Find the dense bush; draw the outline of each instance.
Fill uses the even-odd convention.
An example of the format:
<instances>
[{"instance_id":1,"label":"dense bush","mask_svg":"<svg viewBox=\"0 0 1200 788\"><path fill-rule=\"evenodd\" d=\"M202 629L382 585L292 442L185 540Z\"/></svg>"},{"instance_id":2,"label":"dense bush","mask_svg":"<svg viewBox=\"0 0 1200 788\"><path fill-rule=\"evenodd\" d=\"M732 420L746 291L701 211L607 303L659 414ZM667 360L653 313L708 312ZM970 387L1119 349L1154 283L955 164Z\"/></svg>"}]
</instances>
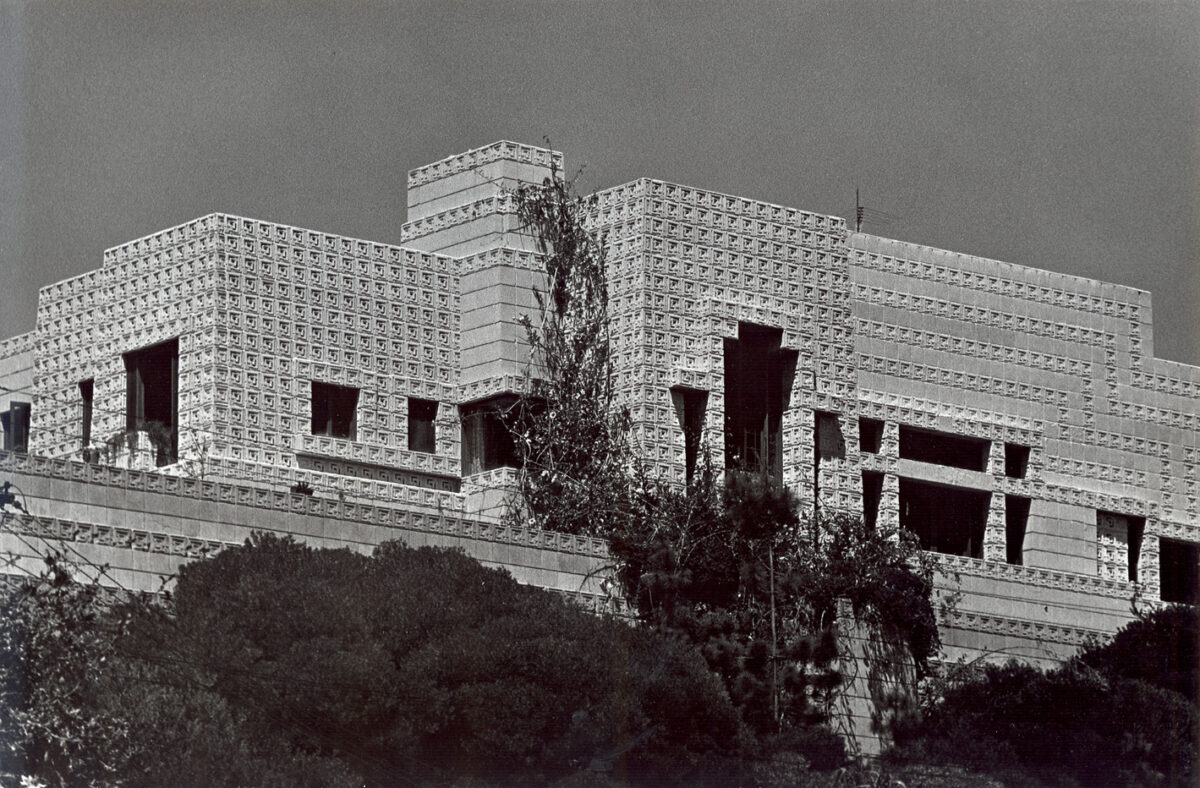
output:
<instances>
[{"instance_id":1,"label":"dense bush","mask_svg":"<svg viewBox=\"0 0 1200 788\"><path fill-rule=\"evenodd\" d=\"M1140 680L1182 694L1195 704L1200 703L1197 667L1200 663L1200 610L1193 606L1174 605L1139 618L1122 629L1110 642L1084 650L1078 657L1082 662L1108 675Z\"/></svg>"},{"instance_id":2,"label":"dense bush","mask_svg":"<svg viewBox=\"0 0 1200 788\"><path fill-rule=\"evenodd\" d=\"M372 558L344 550L315 550L286 539L257 537L249 544L182 568L172 603L162 608L136 603L102 611L89 593L66 581L17 597L27 615L10 617L0 657L7 707L0 724L21 760L8 774L36 774L55 784L148 785L383 785L471 780L538 785L578 772L618 773L633 782L696 781L735 761L743 739L735 708L698 653L682 641L590 614L553 593L525 586L454 551L384 544Z\"/></svg>"},{"instance_id":3,"label":"dense bush","mask_svg":"<svg viewBox=\"0 0 1200 788\"><path fill-rule=\"evenodd\" d=\"M1193 785L1196 702L1175 689L1194 689L1198 667L1195 658L1196 610L1170 609L1134 621L1106 645L1089 648L1061 668L1045 672L1015 662L985 667L980 676L945 690L944 699L920 719L895 730L897 746L890 757L897 761L951 763L1004 776L1007 784L1094 785Z\"/></svg>"}]
</instances>

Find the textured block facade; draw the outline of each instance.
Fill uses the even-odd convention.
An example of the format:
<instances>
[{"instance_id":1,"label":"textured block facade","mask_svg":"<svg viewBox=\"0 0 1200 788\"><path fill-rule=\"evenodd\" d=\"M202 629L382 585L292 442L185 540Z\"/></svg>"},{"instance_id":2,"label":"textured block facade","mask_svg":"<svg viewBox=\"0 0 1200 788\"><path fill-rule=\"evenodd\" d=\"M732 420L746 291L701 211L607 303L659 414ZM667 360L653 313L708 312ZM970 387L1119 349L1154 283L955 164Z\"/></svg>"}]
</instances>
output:
<instances>
[{"instance_id":1,"label":"textured block facade","mask_svg":"<svg viewBox=\"0 0 1200 788\"><path fill-rule=\"evenodd\" d=\"M718 467L757 467L792 487L806 509L844 510L915 530L944 566L941 588L962 598L942 623L952 655L996 654L1060 660L1092 634L1110 632L1129 619L1131 603L1152 605L1193 594L1200 557L1200 369L1153 357L1150 295L1143 291L852 232L839 218L644 178L599 193L590 220L606 247L619 395L633 418L635 446L654 471L683 483L700 444ZM504 141L411 171L401 247L216 213L108 251L100 269L42 289L36 330L0 347L4 386L32 392L31 453L60 461L96 458L103 443L156 414L170 414L174 444L165 459L111 440L107 462L209 483L251 485L286 497L293 488L342 503L496 523L514 469L478 454L482 434L463 425L523 388L530 362L520 319L537 316L533 292L542 277L535 246L517 221L513 189L563 170L561 155Z\"/></svg>"}]
</instances>

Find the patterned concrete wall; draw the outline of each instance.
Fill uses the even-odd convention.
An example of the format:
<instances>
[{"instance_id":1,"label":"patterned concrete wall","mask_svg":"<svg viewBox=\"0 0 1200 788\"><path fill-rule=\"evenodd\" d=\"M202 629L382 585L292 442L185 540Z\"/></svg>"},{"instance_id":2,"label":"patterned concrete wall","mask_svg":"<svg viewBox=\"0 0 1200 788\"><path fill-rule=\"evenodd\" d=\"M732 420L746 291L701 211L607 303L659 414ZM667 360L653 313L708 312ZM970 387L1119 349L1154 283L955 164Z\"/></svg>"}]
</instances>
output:
<instances>
[{"instance_id":1,"label":"patterned concrete wall","mask_svg":"<svg viewBox=\"0 0 1200 788\"><path fill-rule=\"evenodd\" d=\"M642 180L599 193L596 228L605 237L609 255L611 312L620 393L630 407L642 456L662 475L683 480L684 434L671 402L670 389L677 386L708 391L704 436L716 466L724 465L724 338L737 339L739 321L783 330L782 346L798 354L794 383L782 420L783 477L802 499L812 502L814 409L843 414L843 430L857 436L853 415L855 404L845 223L842 219L658 181ZM857 509L862 491L848 464L840 461L823 467L822 497L824 505Z\"/></svg>"},{"instance_id":2,"label":"patterned concrete wall","mask_svg":"<svg viewBox=\"0 0 1200 788\"><path fill-rule=\"evenodd\" d=\"M179 338L179 464L173 472L290 485L302 480L324 493L455 510L463 508L454 483L459 464L458 426L454 407L457 382L460 313L456 261L426 253L221 214L215 214L106 252L103 268L44 289L40 301L32 452L55 457L80 457L80 381L95 378L92 433L100 441L125 429L125 371L121 354L173 338ZM312 381L356 387L359 392L355 440L310 435ZM407 450L407 397L440 401L435 453Z\"/></svg>"}]
</instances>

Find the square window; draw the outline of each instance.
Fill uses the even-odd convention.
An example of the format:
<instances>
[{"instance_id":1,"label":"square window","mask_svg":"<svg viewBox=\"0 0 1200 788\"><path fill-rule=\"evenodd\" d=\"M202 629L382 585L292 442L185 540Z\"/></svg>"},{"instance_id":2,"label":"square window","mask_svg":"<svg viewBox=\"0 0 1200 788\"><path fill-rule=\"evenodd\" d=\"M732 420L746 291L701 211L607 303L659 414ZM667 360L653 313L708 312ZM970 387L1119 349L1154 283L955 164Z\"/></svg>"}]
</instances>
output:
<instances>
[{"instance_id":1,"label":"square window","mask_svg":"<svg viewBox=\"0 0 1200 788\"><path fill-rule=\"evenodd\" d=\"M983 559L983 544L991 496L987 491L941 485L900 477L899 482L900 527L917 534L922 549L936 552Z\"/></svg>"},{"instance_id":2,"label":"square window","mask_svg":"<svg viewBox=\"0 0 1200 788\"><path fill-rule=\"evenodd\" d=\"M359 393L358 388L323 383L312 381L312 407L311 434L315 435L352 440L356 440L356 412Z\"/></svg>"},{"instance_id":3,"label":"square window","mask_svg":"<svg viewBox=\"0 0 1200 788\"><path fill-rule=\"evenodd\" d=\"M506 395L460 406L462 429L461 455L462 463L462 474L466 476L491 470L500 467L518 467L519 463L513 439L508 425L517 403L516 397Z\"/></svg>"},{"instance_id":4,"label":"square window","mask_svg":"<svg viewBox=\"0 0 1200 788\"><path fill-rule=\"evenodd\" d=\"M859 435L860 451L875 454L879 453L882 441L884 423L879 420L867 418L859 418Z\"/></svg>"},{"instance_id":5,"label":"square window","mask_svg":"<svg viewBox=\"0 0 1200 788\"><path fill-rule=\"evenodd\" d=\"M408 397L408 450L429 453L436 453L436 432L435 423L438 410L438 402L430 400Z\"/></svg>"},{"instance_id":6,"label":"square window","mask_svg":"<svg viewBox=\"0 0 1200 788\"><path fill-rule=\"evenodd\" d=\"M1025 478L1030 454L1030 447L1016 444L1005 443L1005 475L1011 478Z\"/></svg>"}]
</instances>

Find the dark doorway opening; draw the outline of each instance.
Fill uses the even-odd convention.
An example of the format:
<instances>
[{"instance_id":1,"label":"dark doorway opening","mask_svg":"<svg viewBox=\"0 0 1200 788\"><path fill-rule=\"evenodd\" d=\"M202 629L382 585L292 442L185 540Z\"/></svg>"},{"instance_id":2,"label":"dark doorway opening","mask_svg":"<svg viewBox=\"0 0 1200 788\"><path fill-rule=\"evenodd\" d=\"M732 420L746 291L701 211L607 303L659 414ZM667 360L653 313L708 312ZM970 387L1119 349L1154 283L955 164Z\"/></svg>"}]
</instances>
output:
<instances>
[{"instance_id":1,"label":"dark doorway opening","mask_svg":"<svg viewBox=\"0 0 1200 788\"><path fill-rule=\"evenodd\" d=\"M755 473L778 482L782 482L782 415L787 406L795 372L797 352L781 349L782 330L739 322L738 338L724 340L725 406L725 460L727 469Z\"/></svg>"},{"instance_id":2,"label":"dark doorway opening","mask_svg":"<svg viewBox=\"0 0 1200 788\"><path fill-rule=\"evenodd\" d=\"M91 433L94 393L94 378L79 382L79 387L82 406L81 413L81 448L86 450L91 445Z\"/></svg>"},{"instance_id":3,"label":"dark doorway opening","mask_svg":"<svg viewBox=\"0 0 1200 788\"><path fill-rule=\"evenodd\" d=\"M881 448L884 425L883 421L867 418L859 418L859 447L861 452L877 454Z\"/></svg>"},{"instance_id":4,"label":"dark doorway opening","mask_svg":"<svg viewBox=\"0 0 1200 788\"><path fill-rule=\"evenodd\" d=\"M1030 454L1030 447L1016 444L1005 443L1005 475L1012 478L1025 478Z\"/></svg>"},{"instance_id":5,"label":"dark doorway opening","mask_svg":"<svg viewBox=\"0 0 1200 788\"><path fill-rule=\"evenodd\" d=\"M881 499L884 476L881 472L864 471L862 475L863 497L863 515L865 526L873 529L877 526L879 505Z\"/></svg>"},{"instance_id":6,"label":"dark doorway opening","mask_svg":"<svg viewBox=\"0 0 1200 788\"><path fill-rule=\"evenodd\" d=\"M311 434L316 435L351 440L356 440L356 414L359 392L356 388L312 381L312 409Z\"/></svg>"},{"instance_id":7,"label":"dark doorway opening","mask_svg":"<svg viewBox=\"0 0 1200 788\"><path fill-rule=\"evenodd\" d=\"M434 454L436 450L436 430L435 425L438 408L438 401L408 397L408 450Z\"/></svg>"},{"instance_id":8,"label":"dark doorway opening","mask_svg":"<svg viewBox=\"0 0 1200 788\"><path fill-rule=\"evenodd\" d=\"M156 465L162 466L174 461L178 454L178 339L171 340L124 354L123 358L126 371L126 431L147 431L154 443L156 451Z\"/></svg>"},{"instance_id":9,"label":"dark doorway opening","mask_svg":"<svg viewBox=\"0 0 1200 788\"><path fill-rule=\"evenodd\" d=\"M1160 597L1164 602L1200 604L1200 544L1160 537Z\"/></svg>"},{"instance_id":10,"label":"dark doorway opening","mask_svg":"<svg viewBox=\"0 0 1200 788\"><path fill-rule=\"evenodd\" d=\"M12 401L9 405L9 409L0 414L0 424L3 428L3 447L5 451L24 453L28 451L28 441L31 417L31 403Z\"/></svg>"}]
</instances>

